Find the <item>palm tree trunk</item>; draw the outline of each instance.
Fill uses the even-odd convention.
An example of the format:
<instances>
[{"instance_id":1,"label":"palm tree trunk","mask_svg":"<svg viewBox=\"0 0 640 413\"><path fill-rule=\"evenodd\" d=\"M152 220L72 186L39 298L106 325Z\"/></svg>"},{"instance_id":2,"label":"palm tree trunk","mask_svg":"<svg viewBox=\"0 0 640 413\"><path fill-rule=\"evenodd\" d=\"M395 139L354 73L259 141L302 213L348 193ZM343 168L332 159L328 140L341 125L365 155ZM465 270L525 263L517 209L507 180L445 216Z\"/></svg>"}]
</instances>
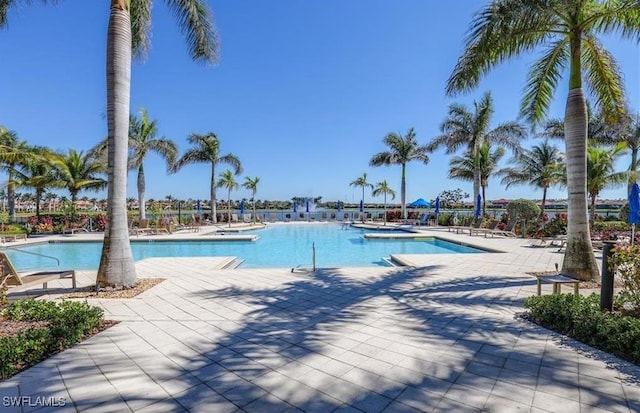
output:
<instances>
[{"instance_id":1,"label":"palm tree trunk","mask_svg":"<svg viewBox=\"0 0 640 413\"><path fill-rule=\"evenodd\" d=\"M212 210L211 222L215 224L217 223L216 200L216 190L215 169L215 165L216 164L212 163L211 173L210 192L211 212Z\"/></svg>"},{"instance_id":2,"label":"palm tree trunk","mask_svg":"<svg viewBox=\"0 0 640 413\"><path fill-rule=\"evenodd\" d=\"M365 210L364 203L365 187L367 186L363 185L362 188L362 221L364 224L365 220Z\"/></svg>"},{"instance_id":3,"label":"palm tree trunk","mask_svg":"<svg viewBox=\"0 0 640 413\"><path fill-rule=\"evenodd\" d=\"M145 196L146 188L144 168L142 164L138 167L137 186L138 195L139 215L139 219L146 219L146 209Z\"/></svg>"},{"instance_id":4,"label":"palm tree trunk","mask_svg":"<svg viewBox=\"0 0 640 413\"><path fill-rule=\"evenodd\" d=\"M13 176L13 173L10 169L9 172L7 190L7 197L8 203L9 221L14 222L16 218L15 201L15 184Z\"/></svg>"},{"instance_id":5,"label":"palm tree trunk","mask_svg":"<svg viewBox=\"0 0 640 413\"><path fill-rule=\"evenodd\" d=\"M406 201L406 164L402 163L401 180L401 215L403 220L407 220Z\"/></svg>"},{"instance_id":6,"label":"palm tree trunk","mask_svg":"<svg viewBox=\"0 0 640 413\"><path fill-rule=\"evenodd\" d=\"M583 280L594 280L598 278L598 269L593 252L590 236L587 203L586 178L587 119L587 112L585 98L581 87L570 89L565 112L566 158L568 190L568 217L567 240L563 264L563 272L571 277Z\"/></svg>"},{"instance_id":7,"label":"palm tree trunk","mask_svg":"<svg viewBox=\"0 0 640 413\"><path fill-rule=\"evenodd\" d=\"M228 203L227 201L228 207L228 226L231 227L231 212L230 195L231 191L229 188L228 195Z\"/></svg>"},{"instance_id":8,"label":"palm tree trunk","mask_svg":"<svg viewBox=\"0 0 640 413\"><path fill-rule=\"evenodd\" d=\"M131 57L131 22L126 0L112 0L111 2L107 41L107 109L108 131L108 190L107 215L109 222L105 231L102 254L96 282L98 287L130 288L136 284L137 280L129 238L126 203L127 165L128 136L130 105Z\"/></svg>"},{"instance_id":9,"label":"palm tree trunk","mask_svg":"<svg viewBox=\"0 0 640 413\"><path fill-rule=\"evenodd\" d=\"M387 220L386 217L386 211L387 197L385 192L384 197L383 215L383 225L387 226L386 225Z\"/></svg>"},{"instance_id":10,"label":"palm tree trunk","mask_svg":"<svg viewBox=\"0 0 640 413\"><path fill-rule=\"evenodd\" d=\"M543 195L541 205L540 221L542 221L544 218L546 202L547 192L547 186L543 187Z\"/></svg>"},{"instance_id":11,"label":"palm tree trunk","mask_svg":"<svg viewBox=\"0 0 640 413\"><path fill-rule=\"evenodd\" d=\"M35 194L35 198L36 206L35 204L36 210L36 219L39 224L40 220L40 202L43 194L43 190L41 189L37 189Z\"/></svg>"}]
</instances>

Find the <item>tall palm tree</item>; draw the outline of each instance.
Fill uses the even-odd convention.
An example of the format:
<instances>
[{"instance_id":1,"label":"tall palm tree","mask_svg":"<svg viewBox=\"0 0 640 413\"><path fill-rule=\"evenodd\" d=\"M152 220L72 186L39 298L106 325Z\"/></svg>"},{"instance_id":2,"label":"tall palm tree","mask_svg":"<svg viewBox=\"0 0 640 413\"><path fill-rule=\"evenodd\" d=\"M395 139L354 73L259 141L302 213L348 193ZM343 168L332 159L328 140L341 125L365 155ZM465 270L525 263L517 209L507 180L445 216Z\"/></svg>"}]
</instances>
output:
<instances>
[{"instance_id":1,"label":"tall palm tree","mask_svg":"<svg viewBox=\"0 0 640 413\"><path fill-rule=\"evenodd\" d=\"M350 186L357 187L362 187L362 203L364 209L364 202L365 188L369 188L373 189L373 185L371 183L367 182L367 174L366 172L360 177L359 177L350 183ZM362 220L364 223L364 213L362 216Z\"/></svg>"},{"instance_id":2,"label":"tall palm tree","mask_svg":"<svg viewBox=\"0 0 640 413\"><path fill-rule=\"evenodd\" d=\"M258 183L260 182L260 178L258 177L253 178L246 176L245 181L242 185L244 188L249 189L252 193L251 199L252 203L253 217L253 222L256 223L256 213L255 196L257 192Z\"/></svg>"},{"instance_id":3,"label":"tall palm tree","mask_svg":"<svg viewBox=\"0 0 640 413\"><path fill-rule=\"evenodd\" d=\"M497 172L497 175L502 176L501 184L505 185L507 189L513 185L530 185L537 188L541 188L543 192L541 207L541 218L544 214L548 189L552 186L561 182L564 168L564 159L563 155L558 148L550 144L547 138L541 144L533 146L532 148L524 150L512 159L510 164L514 166L504 168Z\"/></svg>"},{"instance_id":4,"label":"tall palm tree","mask_svg":"<svg viewBox=\"0 0 640 413\"><path fill-rule=\"evenodd\" d=\"M77 151L73 149L69 149L67 154L57 153L51 155L51 163L54 168L57 182L55 186L66 188L69 192L71 197L71 201L74 205L78 198L78 193L82 190L91 190L96 191L104 189L108 183L100 175L106 173L104 164L92 157L87 155L82 151Z\"/></svg>"},{"instance_id":5,"label":"tall palm tree","mask_svg":"<svg viewBox=\"0 0 640 413\"><path fill-rule=\"evenodd\" d=\"M32 147L31 150L33 156L26 160L23 166L18 172L18 178L20 186L31 188L35 189L35 205L36 219L40 221L40 204L47 188L53 188L61 186L60 181L56 178L55 170L51 162L54 155L49 149L42 147Z\"/></svg>"},{"instance_id":6,"label":"tall palm tree","mask_svg":"<svg viewBox=\"0 0 640 413\"><path fill-rule=\"evenodd\" d=\"M488 186L490 177L492 177L496 171L499 162L505 153L504 147L498 147L492 152L490 144L485 142L477 148L475 154L470 151L466 152L466 156L458 156L451 158L448 176L453 179L459 179L467 181L474 182L479 172L482 201L482 212L484 216L486 212L486 198L485 191Z\"/></svg>"},{"instance_id":7,"label":"tall palm tree","mask_svg":"<svg viewBox=\"0 0 640 413\"><path fill-rule=\"evenodd\" d=\"M391 196L392 200L395 199L396 192L390 187L386 180L382 181L377 183L375 187L372 192L372 195L375 196L384 195L383 218L383 225L386 225L387 221L386 212L387 199L387 195Z\"/></svg>"},{"instance_id":8,"label":"tall palm tree","mask_svg":"<svg viewBox=\"0 0 640 413\"><path fill-rule=\"evenodd\" d=\"M565 113L566 148L568 181L568 233L562 272L574 278L589 280L598 278L598 269L591 244L587 206L586 176L587 120L585 97L583 90L583 77L592 91L597 105L608 115L619 117L624 113L625 103L623 80L619 67L612 54L605 49L597 36L603 34L618 34L625 39L640 39L640 8L637 0L582 0L578 1L556 0L493 0L479 11L471 22L465 47L448 81L446 89L448 94L471 90L477 86L481 78L497 65L518 55L527 55L540 47L545 48L540 59L531 67L520 111L531 124L538 125L548 112L554 93L567 67L569 88Z\"/></svg>"},{"instance_id":9,"label":"tall palm tree","mask_svg":"<svg viewBox=\"0 0 640 413\"><path fill-rule=\"evenodd\" d=\"M210 198L212 213L211 219L213 223L217 223L216 204L216 180L215 171L218 164L224 163L230 165L234 170L235 175L242 174L242 168L240 160L234 155L230 153L220 157L220 142L218 138L214 133L211 132L204 135L192 133L187 139L189 143L196 147L188 149L176 163L172 170L174 173L186 165L200 163L209 163L211 167Z\"/></svg>"},{"instance_id":10,"label":"tall palm tree","mask_svg":"<svg viewBox=\"0 0 640 413\"><path fill-rule=\"evenodd\" d=\"M132 56L143 57L149 45L152 0L110 0L110 13L107 36L107 109L108 143L108 191L107 214L109 225L105 231L102 254L97 276L97 286L103 287L128 288L136 284L136 274L129 239L126 202L128 129L128 119L130 111L131 64ZM166 0L167 5L176 19L186 39L191 59L212 63L216 61L218 49L216 36L210 13L205 0Z\"/></svg>"},{"instance_id":11,"label":"tall palm tree","mask_svg":"<svg viewBox=\"0 0 640 413\"><path fill-rule=\"evenodd\" d=\"M638 170L640 166L640 160L639 156L640 150L640 112L633 115L630 114L624 117L620 122L615 124L610 127L609 133L603 136L598 136L593 139L595 142L607 145L614 145L621 142L625 144L630 153L631 160L628 170L628 193L630 193L633 183L638 180Z\"/></svg>"},{"instance_id":12,"label":"tall palm tree","mask_svg":"<svg viewBox=\"0 0 640 413\"><path fill-rule=\"evenodd\" d=\"M427 148L431 153L443 145L446 149L446 154L452 154L461 149L465 149L467 153L463 156L472 156L474 161L473 196L474 201L480 192L481 170L479 154L479 149L485 144L498 144L509 149L516 155L520 149L520 142L527 136L524 126L517 122L505 122L490 130L490 126L494 110L493 100L490 92L486 92L479 101L474 101L474 110L473 114L465 105L456 103L449 105L448 116L440 126L442 134L436 137L428 144Z\"/></svg>"},{"instance_id":13,"label":"tall palm tree","mask_svg":"<svg viewBox=\"0 0 640 413\"><path fill-rule=\"evenodd\" d=\"M239 188L239 184L235 181L234 174L229 170L225 170L220 174L219 179L217 183L217 187L227 188L228 192L227 204L228 214L228 224L231 228L231 191Z\"/></svg>"},{"instance_id":14,"label":"tall palm tree","mask_svg":"<svg viewBox=\"0 0 640 413\"><path fill-rule=\"evenodd\" d=\"M587 191L590 197L591 221L595 221L596 209L596 199L600 192L605 189L618 187L624 185L627 181L628 174L625 172L615 172L615 161L622 156L626 150L626 145L623 141L609 148L602 148L590 145L587 149Z\"/></svg>"},{"instance_id":15,"label":"tall palm tree","mask_svg":"<svg viewBox=\"0 0 640 413\"><path fill-rule=\"evenodd\" d=\"M401 165L401 214L403 219L406 219L406 164L412 161L419 161L426 165L429 162L428 151L427 147L419 145L416 139L414 129L410 128L404 137L399 134L393 133L389 133L383 140L385 144L389 147L389 151L384 151L374 155L370 161L370 166L393 165Z\"/></svg>"},{"instance_id":16,"label":"tall palm tree","mask_svg":"<svg viewBox=\"0 0 640 413\"><path fill-rule=\"evenodd\" d=\"M26 142L19 139L16 132L8 130L7 128L0 126L0 170L4 170L8 174L7 189L7 197L9 217L10 221L15 220L16 214L15 203L16 205L15 192L17 183L16 176L19 167L32 159L33 153Z\"/></svg>"},{"instance_id":17,"label":"tall palm tree","mask_svg":"<svg viewBox=\"0 0 640 413\"><path fill-rule=\"evenodd\" d=\"M138 172L137 181L137 185L139 209L139 218L142 219L146 218L145 194L146 188L144 165L144 160L150 152L154 152L166 161L167 169L170 170L176 159L177 155L177 148L174 142L165 138L157 138L157 120L150 121L147 110L143 108L140 111L140 117L131 116L130 121L129 142L132 152L129 162L129 168L137 168Z\"/></svg>"}]
</instances>

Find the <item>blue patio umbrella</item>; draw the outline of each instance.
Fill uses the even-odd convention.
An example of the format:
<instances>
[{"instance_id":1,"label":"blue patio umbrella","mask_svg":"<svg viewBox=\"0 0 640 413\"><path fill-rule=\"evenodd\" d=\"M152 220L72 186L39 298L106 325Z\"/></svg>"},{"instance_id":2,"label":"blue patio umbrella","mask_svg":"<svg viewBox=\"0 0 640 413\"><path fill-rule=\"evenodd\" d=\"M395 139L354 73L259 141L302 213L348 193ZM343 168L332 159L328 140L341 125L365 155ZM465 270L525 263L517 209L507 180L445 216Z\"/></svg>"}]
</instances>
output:
<instances>
[{"instance_id":1,"label":"blue patio umbrella","mask_svg":"<svg viewBox=\"0 0 640 413\"><path fill-rule=\"evenodd\" d=\"M337 211L340 211L341 209L340 201L337 201L336 203L336 207Z\"/></svg>"},{"instance_id":2,"label":"blue patio umbrella","mask_svg":"<svg viewBox=\"0 0 640 413\"><path fill-rule=\"evenodd\" d=\"M631 192L629 196L629 211L628 222L632 224L632 232L631 243L633 244L635 236L635 225L640 222L640 187L638 183L634 183Z\"/></svg>"},{"instance_id":3,"label":"blue patio umbrella","mask_svg":"<svg viewBox=\"0 0 640 413\"><path fill-rule=\"evenodd\" d=\"M306 213L309 213L309 200L306 200Z\"/></svg>"},{"instance_id":4,"label":"blue patio umbrella","mask_svg":"<svg viewBox=\"0 0 640 413\"><path fill-rule=\"evenodd\" d=\"M478 217L481 215L481 202L482 198L480 194L478 194L475 206L475 216Z\"/></svg>"},{"instance_id":5,"label":"blue patio umbrella","mask_svg":"<svg viewBox=\"0 0 640 413\"><path fill-rule=\"evenodd\" d=\"M427 208L431 206L431 203L427 201L422 198L419 198L408 205L408 207L413 208Z\"/></svg>"},{"instance_id":6,"label":"blue patio umbrella","mask_svg":"<svg viewBox=\"0 0 640 413\"><path fill-rule=\"evenodd\" d=\"M359 212L364 212L364 207L363 200L361 200L359 204Z\"/></svg>"},{"instance_id":7,"label":"blue patio umbrella","mask_svg":"<svg viewBox=\"0 0 640 413\"><path fill-rule=\"evenodd\" d=\"M297 204L294 200L293 205L293 212L296 213L297 211Z\"/></svg>"},{"instance_id":8,"label":"blue patio umbrella","mask_svg":"<svg viewBox=\"0 0 640 413\"><path fill-rule=\"evenodd\" d=\"M198 213L201 213L202 212L201 201L198 199L196 202L196 209Z\"/></svg>"},{"instance_id":9,"label":"blue patio umbrella","mask_svg":"<svg viewBox=\"0 0 640 413\"><path fill-rule=\"evenodd\" d=\"M435 210L434 212L436 216L438 216L440 212L440 200L438 196L435 201Z\"/></svg>"},{"instance_id":10,"label":"blue patio umbrella","mask_svg":"<svg viewBox=\"0 0 640 413\"><path fill-rule=\"evenodd\" d=\"M243 200L241 200L240 207L240 214L244 214L245 212L245 201Z\"/></svg>"}]
</instances>

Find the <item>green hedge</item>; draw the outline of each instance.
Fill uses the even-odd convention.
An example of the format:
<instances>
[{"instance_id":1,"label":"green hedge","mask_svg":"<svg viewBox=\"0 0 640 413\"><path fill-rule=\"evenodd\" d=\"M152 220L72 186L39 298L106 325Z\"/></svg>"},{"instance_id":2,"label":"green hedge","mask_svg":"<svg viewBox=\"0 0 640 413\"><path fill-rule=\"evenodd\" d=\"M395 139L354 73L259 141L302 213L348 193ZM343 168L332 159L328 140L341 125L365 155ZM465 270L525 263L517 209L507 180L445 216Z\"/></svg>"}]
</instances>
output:
<instances>
[{"instance_id":1,"label":"green hedge","mask_svg":"<svg viewBox=\"0 0 640 413\"><path fill-rule=\"evenodd\" d=\"M525 313L525 317L543 326L568 336L599 349L605 351L636 364L640 364L640 319L632 316L600 311L600 297L594 293L587 297L570 294L554 294L543 296L533 296L525 299L525 307L529 310Z\"/></svg>"},{"instance_id":2,"label":"green hedge","mask_svg":"<svg viewBox=\"0 0 640 413\"><path fill-rule=\"evenodd\" d=\"M48 327L42 328L33 327L14 336L0 338L0 379L4 379L23 369L28 367L59 351L74 345L90 333L101 326L103 322L103 312L101 308L90 306L84 302L67 301L57 304L55 302L30 299L15 302L6 307L1 314L9 320L22 321L44 321L48 323Z\"/></svg>"}]
</instances>

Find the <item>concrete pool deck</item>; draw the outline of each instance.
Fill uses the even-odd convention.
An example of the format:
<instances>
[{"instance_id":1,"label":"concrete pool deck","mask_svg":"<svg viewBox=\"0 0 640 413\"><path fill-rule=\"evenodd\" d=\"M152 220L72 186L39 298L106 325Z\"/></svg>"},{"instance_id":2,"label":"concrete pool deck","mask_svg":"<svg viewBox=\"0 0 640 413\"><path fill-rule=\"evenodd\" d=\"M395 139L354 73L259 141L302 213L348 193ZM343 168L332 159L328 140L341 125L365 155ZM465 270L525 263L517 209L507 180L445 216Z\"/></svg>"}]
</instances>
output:
<instances>
[{"instance_id":1,"label":"concrete pool deck","mask_svg":"<svg viewBox=\"0 0 640 413\"><path fill-rule=\"evenodd\" d=\"M426 411L501 412L640 412L640 368L518 318L524 298L536 294L536 280L525 272L550 270L563 261L556 248L529 248L530 240L457 234L441 230L423 230L425 234L505 252L490 254L397 255L415 267L366 267L318 270L314 273L292 273L289 268L218 270L223 258L151 258L136 263L138 277L162 277L168 280L133 299L88 301L105 309L105 317L121 323L1 383L1 396L65 397L66 406L45 408L37 411L236 412L422 412ZM79 271L78 284L92 285L96 272ZM70 287L63 282L50 284L52 298ZM36 407L5 407L6 411L32 411ZM551 293L551 285L544 285L543 294ZM178 240L183 234L171 234Z\"/></svg>"}]
</instances>

